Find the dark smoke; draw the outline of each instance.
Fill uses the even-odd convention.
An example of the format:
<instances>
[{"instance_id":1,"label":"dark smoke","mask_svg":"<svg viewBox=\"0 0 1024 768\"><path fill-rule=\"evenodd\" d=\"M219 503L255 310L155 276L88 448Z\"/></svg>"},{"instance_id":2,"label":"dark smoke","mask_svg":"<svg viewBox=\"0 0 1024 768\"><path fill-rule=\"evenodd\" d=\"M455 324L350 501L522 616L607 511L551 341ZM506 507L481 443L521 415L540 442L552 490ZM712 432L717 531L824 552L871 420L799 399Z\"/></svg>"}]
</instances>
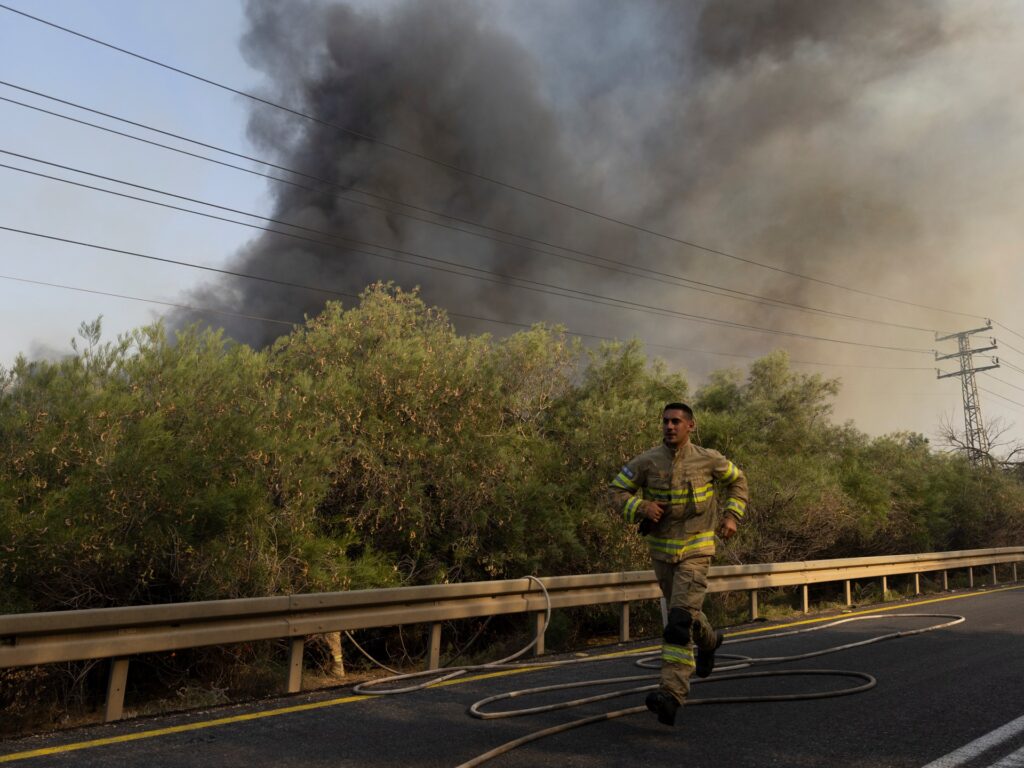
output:
<instances>
[{"instance_id":1,"label":"dark smoke","mask_svg":"<svg viewBox=\"0 0 1024 768\"><path fill-rule=\"evenodd\" d=\"M928 204L948 205L929 197L949 172L910 152L923 144L900 134L906 124L930 138L901 99L947 47L970 34L971 18L952 18L946 3L903 0L714 0L703 4L649 0L622 2L516 2L426 0L370 10L321 3L251 0L242 48L249 62L267 76L266 96L333 124L572 203L772 264L934 303L944 300L943 288L915 279L915 271L943 268L952 276L963 266L932 248ZM587 217L264 106L253 106L248 131L259 152L306 173L481 223L603 256L795 301L906 320L908 311L732 262ZM236 257L236 270L356 293L376 279L421 287L426 301L452 311L520 322L554 321L585 332L760 354L778 345L820 359L842 360L847 350L669 320L529 292L366 256L340 241L321 246L266 234L251 241ZM928 339L697 294L672 285L661 286L347 204L328 188L312 192L276 186L272 216L335 234L527 278L738 321L890 344L929 346ZM317 312L326 296L237 280L211 285L192 298L195 303L292 321ZM213 318L237 339L264 345L282 331L279 326ZM508 333L507 328L456 320L463 330ZM680 363L697 370L722 366L723 360L686 360Z\"/></svg>"},{"instance_id":2,"label":"dark smoke","mask_svg":"<svg viewBox=\"0 0 1024 768\"><path fill-rule=\"evenodd\" d=\"M523 47L489 23L481 8L462 2L412 3L381 13L308 3L257 2L249 4L250 30L242 42L247 59L270 77L269 97L322 120L437 159L585 205L601 206L575 166L550 105L542 98L537 65ZM527 232L544 240L565 240L574 218L562 210L326 126L256 105L249 122L249 136L264 156L343 188L354 187L511 232ZM356 253L342 241L320 246L267 234L254 240L237 256L237 270L354 293L376 280L392 280L407 288L420 286L425 300L457 312L530 321L543 316L546 297ZM476 266L509 275L546 279L562 270L546 256L344 203L329 186L317 192L276 186L273 217L345 237ZM296 321L322 307L325 296L238 280L205 288L195 301L251 314ZM232 336L256 344L268 343L281 328L242 322L226 323ZM577 247L598 248L599 230L574 239Z\"/></svg>"}]
</instances>

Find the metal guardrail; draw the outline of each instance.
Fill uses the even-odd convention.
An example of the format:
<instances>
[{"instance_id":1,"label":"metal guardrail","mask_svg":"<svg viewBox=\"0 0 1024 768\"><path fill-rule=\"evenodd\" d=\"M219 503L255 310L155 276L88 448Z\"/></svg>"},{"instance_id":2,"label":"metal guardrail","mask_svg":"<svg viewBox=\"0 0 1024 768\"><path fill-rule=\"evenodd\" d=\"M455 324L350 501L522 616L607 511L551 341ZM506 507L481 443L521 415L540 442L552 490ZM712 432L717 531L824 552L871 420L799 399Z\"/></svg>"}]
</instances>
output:
<instances>
[{"instance_id":1,"label":"metal guardrail","mask_svg":"<svg viewBox=\"0 0 1024 768\"><path fill-rule=\"evenodd\" d=\"M438 668L442 621L522 612L534 614L537 637L536 654L544 654L543 621L547 603L539 587L528 578L510 580L256 598L0 616L0 669L77 660L112 659L104 719L108 721L121 718L130 655L263 640L290 639L287 692L300 691L303 651L306 637L322 633L413 624L430 624L427 668ZM952 552L815 561L712 567L709 574L709 592L749 591L751 618L757 618L757 589L784 586L803 586L803 611L809 611L809 584L845 581L846 603L851 604L850 581L881 578L884 598L889 575L914 574L916 593L920 593L920 573L943 571L943 589L948 589L948 570L967 569L970 587L974 585L974 568L989 566L995 584L997 564L1011 565L1013 581L1017 581L1017 563L1024 561L1024 546ZM621 605L620 640L629 640L629 604L661 597L652 570L541 578L553 609L604 604Z\"/></svg>"}]
</instances>

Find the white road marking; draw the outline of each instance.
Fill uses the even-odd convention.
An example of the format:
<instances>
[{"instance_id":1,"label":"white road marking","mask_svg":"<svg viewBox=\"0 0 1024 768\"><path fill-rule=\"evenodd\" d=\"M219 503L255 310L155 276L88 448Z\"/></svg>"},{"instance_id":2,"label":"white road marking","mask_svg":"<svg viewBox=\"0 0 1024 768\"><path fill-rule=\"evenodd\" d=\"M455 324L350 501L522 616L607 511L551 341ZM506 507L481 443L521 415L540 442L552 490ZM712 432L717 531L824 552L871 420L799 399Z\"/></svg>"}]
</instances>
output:
<instances>
[{"instance_id":1,"label":"white road marking","mask_svg":"<svg viewBox=\"0 0 1024 768\"><path fill-rule=\"evenodd\" d=\"M1022 748L1006 756L992 765L988 768L1024 768L1024 748Z\"/></svg>"},{"instance_id":2,"label":"white road marking","mask_svg":"<svg viewBox=\"0 0 1024 768\"><path fill-rule=\"evenodd\" d=\"M1024 715L1014 720L922 767L925 768L957 768L964 765L988 750L1024 732ZM1014 762L1004 763L1000 762L989 768L1015 768L1019 766L1024 766L1024 762ZM1017 758L1024 761L1024 750L1019 750L1003 759Z\"/></svg>"}]
</instances>

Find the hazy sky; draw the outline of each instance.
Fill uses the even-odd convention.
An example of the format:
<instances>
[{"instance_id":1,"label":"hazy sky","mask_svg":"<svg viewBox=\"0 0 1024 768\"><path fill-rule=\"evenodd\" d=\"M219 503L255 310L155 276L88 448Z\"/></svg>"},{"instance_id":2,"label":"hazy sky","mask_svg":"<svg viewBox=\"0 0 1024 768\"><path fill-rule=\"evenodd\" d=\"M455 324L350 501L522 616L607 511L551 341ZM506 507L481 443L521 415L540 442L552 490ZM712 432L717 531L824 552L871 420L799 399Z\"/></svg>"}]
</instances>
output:
<instances>
[{"instance_id":1,"label":"hazy sky","mask_svg":"<svg viewBox=\"0 0 1024 768\"><path fill-rule=\"evenodd\" d=\"M962 330L991 315L1003 360L1024 370L1024 309L1018 297L1024 278L1024 105L1019 97L1024 61L1024 6L1014 2L771 2L719 0L703 3L507 0L357 3L351 12L323 2L261 3L135 0L9 0L16 8L241 89L254 91L408 148L655 231L829 282L967 314L974 318L906 306L796 278L608 223L312 127L233 95L0 10L0 80L325 177L572 249L568 253L626 264L616 273L390 217L377 220L321 193L283 188L258 177L150 147L0 101L0 149L355 238L638 304L847 342L931 350L933 330ZM373 279L394 279L450 310L514 322L556 321L582 333L642 340L679 349L652 348L699 385L708 372L778 348L788 349L800 367L844 380L836 415L873 434L909 429L932 435L944 417L961 424L959 380L936 380L932 356L721 327L509 288L309 244L286 244L250 229L158 208L0 168L0 225L149 254L353 291ZM168 307L11 281L15 277L294 321L324 299L217 280L207 273L0 231L1 360L65 353L79 323L102 314L108 337L161 317ZM694 293L672 280L640 280L629 265L830 311L908 326L897 328ZM984 417L1024 424L1024 374L1007 367L979 378ZM0 84L0 96L155 137ZM118 186L0 153L0 163L111 188ZM227 322L237 336L260 341L276 326ZM501 324L457 321L465 331L509 332Z\"/></svg>"}]
</instances>

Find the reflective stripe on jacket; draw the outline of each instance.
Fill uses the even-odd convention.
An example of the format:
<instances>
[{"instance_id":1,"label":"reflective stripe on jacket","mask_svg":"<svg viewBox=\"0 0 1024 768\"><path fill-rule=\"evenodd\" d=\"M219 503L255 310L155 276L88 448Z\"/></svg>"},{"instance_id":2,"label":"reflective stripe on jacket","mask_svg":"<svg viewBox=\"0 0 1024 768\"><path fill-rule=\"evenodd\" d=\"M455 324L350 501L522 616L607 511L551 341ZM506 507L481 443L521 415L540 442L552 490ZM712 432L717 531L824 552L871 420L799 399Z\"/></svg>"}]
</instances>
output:
<instances>
[{"instance_id":1,"label":"reflective stripe on jacket","mask_svg":"<svg viewBox=\"0 0 1024 768\"><path fill-rule=\"evenodd\" d=\"M690 556L715 554L714 532L717 526L714 484L716 480L726 486L726 501L721 511L741 523L748 503L748 491L745 475L737 466L716 451L687 443L676 452L663 443L628 462L610 484L613 502L628 523L636 523L645 518L639 507L648 500L660 503L666 512L660 521L652 526L646 538L653 559L677 561Z\"/></svg>"}]
</instances>

